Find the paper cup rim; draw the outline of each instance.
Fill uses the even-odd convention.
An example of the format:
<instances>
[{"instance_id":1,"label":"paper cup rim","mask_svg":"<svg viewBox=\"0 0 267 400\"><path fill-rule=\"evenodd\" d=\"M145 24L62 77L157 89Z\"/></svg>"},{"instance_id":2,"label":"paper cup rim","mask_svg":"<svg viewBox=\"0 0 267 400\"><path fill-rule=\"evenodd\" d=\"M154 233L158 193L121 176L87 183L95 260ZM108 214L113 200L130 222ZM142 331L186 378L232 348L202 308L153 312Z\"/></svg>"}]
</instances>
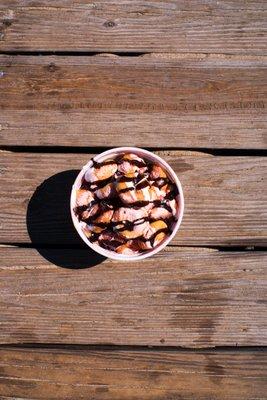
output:
<instances>
[{"instance_id":1,"label":"paper cup rim","mask_svg":"<svg viewBox=\"0 0 267 400\"><path fill-rule=\"evenodd\" d=\"M113 148L98 154L94 158L95 161L100 161L112 155L116 155L120 153L133 153L139 156L144 156L152 161L154 161L163 166L174 183L177 185L179 193L176 197L179 199L178 218L174 226L171 234L161 243L153 249L141 254L133 255L125 255L116 253L103 248L97 244L91 243L84 233L78 220L74 212L74 210L76 203L76 191L80 186L81 180L85 173L85 171L92 167L92 160L90 160L84 165L76 178L72 187L70 202L70 210L73 223L78 233L85 243L93 250L103 256L114 260L133 261L138 261L152 256L164 249L167 245L175 236L182 222L184 211L184 197L181 182L174 171L166 161L157 155L147 150L136 147L116 147L118 148Z\"/></svg>"}]
</instances>

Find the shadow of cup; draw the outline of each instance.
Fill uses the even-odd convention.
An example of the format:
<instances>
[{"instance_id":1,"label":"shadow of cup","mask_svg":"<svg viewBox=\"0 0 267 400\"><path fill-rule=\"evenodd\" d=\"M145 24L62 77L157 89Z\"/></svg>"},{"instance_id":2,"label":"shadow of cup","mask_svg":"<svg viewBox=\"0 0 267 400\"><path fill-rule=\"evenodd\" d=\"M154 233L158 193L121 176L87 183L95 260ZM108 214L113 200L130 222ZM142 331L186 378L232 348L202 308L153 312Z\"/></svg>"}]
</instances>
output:
<instances>
[{"instance_id":1,"label":"shadow of cup","mask_svg":"<svg viewBox=\"0 0 267 400\"><path fill-rule=\"evenodd\" d=\"M79 171L77 170L68 170L52 176L43 182L35 191L29 202L27 212L27 227L30 238L33 244L42 256L55 265L66 268L71 268L75 269L92 267L102 262L105 258L92 250L81 240L73 225L70 212L70 196L73 183Z\"/></svg>"}]
</instances>

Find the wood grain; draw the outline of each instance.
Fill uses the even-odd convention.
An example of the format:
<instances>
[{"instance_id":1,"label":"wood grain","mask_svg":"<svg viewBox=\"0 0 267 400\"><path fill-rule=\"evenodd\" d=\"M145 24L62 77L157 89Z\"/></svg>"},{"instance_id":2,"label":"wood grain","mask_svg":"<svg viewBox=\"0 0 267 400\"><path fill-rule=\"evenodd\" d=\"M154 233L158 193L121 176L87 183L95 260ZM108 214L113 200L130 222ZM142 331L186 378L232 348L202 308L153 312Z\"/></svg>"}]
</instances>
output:
<instances>
[{"instance_id":1,"label":"wood grain","mask_svg":"<svg viewBox=\"0 0 267 400\"><path fill-rule=\"evenodd\" d=\"M0 350L0 367L1 371L0 384L0 391L1 399L19 398L41 400L53 399L64 400L70 399L121 400L174 400L181 399L188 400L192 399L235 400L264 399L267 391L266 378L267 357L265 352L251 351L245 353L228 351L217 353L209 351L203 351L198 353L174 351L136 350L73 350L55 349L49 350L4 348Z\"/></svg>"},{"instance_id":2,"label":"wood grain","mask_svg":"<svg viewBox=\"0 0 267 400\"><path fill-rule=\"evenodd\" d=\"M120 1L95 0L91 2L84 0L46 0L35 2L27 0L2 0L0 5L1 23L0 50L13 51L25 50L36 51L48 50L79 51L112 51L123 52L127 51L146 52L185 52L261 54L266 54L266 17L267 9L265 0L253 0L248 2L243 0L225 0L221 1L209 0L202 2L195 0L179 0L165 1L153 0L146 2L128 0Z\"/></svg>"},{"instance_id":3,"label":"wood grain","mask_svg":"<svg viewBox=\"0 0 267 400\"><path fill-rule=\"evenodd\" d=\"M88 249L40 249L0 247L0 324L0 343L50 343L83 344L148 345L195 347L267 345L266 312L266 264L267 252L222 252L204 249L169 248L153 258L135 262L119 262L100 259L94 261Z\"/></svg>"},{"instance_id":4,"label":"wood grain","mask_svg":"<svg viewBox=\"0 0 267 400\"><path fill-rule=\"evenodd\" d=\"M223 148L262 149L267 148L266 100L267 96L267 88L266 57L249 57L210 55L153 55L139 57L123 57L108 55L85 57L58 57L0 56L0 145L85 146L119 146L132 145L162 148Z\"/></svg>"},{"instance_id":5,"label":"wood grain","mask_svg":"<svg viewBox=\"0 0 267 400\"><path fill-rule=\"evenodd\" d=\"M158 153L173 167L181 180L184 189L185 203L185 213L181 228L171 244L188 245L227 246L265 246L267 242L266 194L267 188L264 182L266 171L267 159L263 157L215 157L201 153L188 154L171 151ZM35 246L42 244L61 245L80 245L82 242L75 233L71 220L69 210L69 201L71 188L80 168L91 158L93 154L72 154L16 153L1 151L0 207L1 225L1 243L28 243L33 242Z\"/></svg>"}]
</instances>

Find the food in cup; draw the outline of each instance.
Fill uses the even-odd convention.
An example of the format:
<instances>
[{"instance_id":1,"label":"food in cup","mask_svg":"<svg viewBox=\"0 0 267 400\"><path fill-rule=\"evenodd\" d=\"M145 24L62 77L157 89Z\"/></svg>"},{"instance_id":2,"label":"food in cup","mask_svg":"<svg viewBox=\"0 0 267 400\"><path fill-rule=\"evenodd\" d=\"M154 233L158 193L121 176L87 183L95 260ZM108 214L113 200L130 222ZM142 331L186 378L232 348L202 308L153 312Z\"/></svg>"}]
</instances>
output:
<instances>
[{"instance_id":1,"label":"food in cup","mask_svg":"<svg viewBox=\"0 0 267 400\"><path fill-rule=\"evenodd\" d=\"M83 232L90 242L97 245L106 250L119 254L131 256L145 253L154 249L164 242L171 234L176 223L179 212L179 192L177 186L164 167L155 161L131 152L114 154L100 162L93 159L91 165L86 168L83 175L79 186L76 190L75 203L73 211Z\"/></svg>"}]
</instances>

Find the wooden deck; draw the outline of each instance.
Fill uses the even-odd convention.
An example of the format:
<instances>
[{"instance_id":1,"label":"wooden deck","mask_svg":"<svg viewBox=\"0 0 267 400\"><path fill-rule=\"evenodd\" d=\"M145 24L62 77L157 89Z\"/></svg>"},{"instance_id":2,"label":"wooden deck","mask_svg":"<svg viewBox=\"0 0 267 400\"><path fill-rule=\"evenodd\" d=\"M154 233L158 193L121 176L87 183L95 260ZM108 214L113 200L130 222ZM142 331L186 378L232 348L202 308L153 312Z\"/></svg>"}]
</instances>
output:
<instances>
[{"instance_id":1,"label":"wooden deck","mask_svg":"<svg viewBox=\"0 0 267 400\"><path fill-rule=\"evenodd\" d=\"M267 158L267 36L266 32L267 6L265 1L221 1L154 0L148 1L60 0L54 1L2 0L0 4L0 361L0 400L183 400L238 400L267 399L267 326L266 322L267 272ZM154 257L138 262L121 262L104 259L87 248L73 228L69 211L69 198L72 184L79 170L91 157L107 148L127 145L148 148L163 157L175 170L184 188L185 214L180 230L167 248Z\"/></svg>"}]
</instances>

